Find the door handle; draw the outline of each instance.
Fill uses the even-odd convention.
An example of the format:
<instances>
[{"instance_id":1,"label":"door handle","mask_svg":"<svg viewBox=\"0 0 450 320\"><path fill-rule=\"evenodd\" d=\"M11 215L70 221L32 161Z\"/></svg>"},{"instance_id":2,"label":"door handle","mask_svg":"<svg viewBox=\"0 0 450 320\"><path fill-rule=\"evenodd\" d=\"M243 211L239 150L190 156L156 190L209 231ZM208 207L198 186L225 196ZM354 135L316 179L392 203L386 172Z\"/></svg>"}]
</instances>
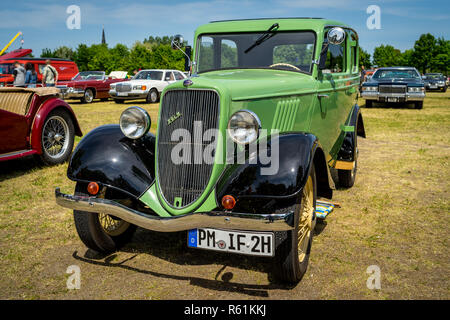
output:
<instances>
[{"instance_id":1,"label":"door handle","mask_svg":"<svg viewBox=\"0 0 450 320\"><path fill-rule=\"evenodd\" d=\"M321 98L329 98L329 95L327 94L319 94L316 96L320 99Z\"/></svg>"}]
</instances>

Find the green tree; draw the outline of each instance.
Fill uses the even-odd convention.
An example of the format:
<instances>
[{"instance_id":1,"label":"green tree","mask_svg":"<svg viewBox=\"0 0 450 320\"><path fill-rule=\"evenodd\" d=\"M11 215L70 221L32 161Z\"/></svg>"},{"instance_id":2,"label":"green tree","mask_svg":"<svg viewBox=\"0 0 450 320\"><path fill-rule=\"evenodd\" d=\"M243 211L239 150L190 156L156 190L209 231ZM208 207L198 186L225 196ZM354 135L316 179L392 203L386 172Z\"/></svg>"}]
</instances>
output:
<instances>
[{"instance_id":1,"label":"green tree","mask_svg":"<svg viewBox=\"0 0 450 320\"><path fill-rule=\"evenodd\" d=\"M408 49L403 52L400 57L400 64L398 65L405 66L414 66L413 58L412 57L414 53L414 50L412 49Z\"/></svg>"},{"instance_id":2,"label":"green tree","mask_svg":"<svg viewBox=\"0 0 450 320\"><path fill-rule=\"evenodd\" d=\"M53 51L53 57L56 58L66 59L73 60L74 56L74 50L66 46L62 46Z\"/></svg>"},{"instance_id":3,"label":"green tree","mask_svg":"<svg viewBox=\"0 0 450 320\"><path fill-rule=\"evenodd\" d=\"M372 67L371 56L371 55L360 47L359 48L359 66L363 66L364 65L366 69L370 69Z\"/></svg>"},{"instance_id":4,"label":"green tree","mask_svg":"<svg viewBox=\"0 0 450 320\"><path fill-rule=\"evenodd\" d=\"M414 47L414 51L412 55L412 62L416 68L423 73L426 73L428 69L430 69L433 58L436 51L436 40L434 36L429 33L425 34L422 34L419 39L415 42Z\"/></svg>"},{"instance_id":5,"label":"green tree","mask_svg":"<svg viewBox=\"0 0 450 320\"><path fill-rule=\"evenodd\" d=\"M373 61L375 65L378 65L378 67L384 67L397 66L401 64L401 51L397 49L390 45L383 45L379 46L374 49L373 57Z\"/></svg>"}]
</instances>

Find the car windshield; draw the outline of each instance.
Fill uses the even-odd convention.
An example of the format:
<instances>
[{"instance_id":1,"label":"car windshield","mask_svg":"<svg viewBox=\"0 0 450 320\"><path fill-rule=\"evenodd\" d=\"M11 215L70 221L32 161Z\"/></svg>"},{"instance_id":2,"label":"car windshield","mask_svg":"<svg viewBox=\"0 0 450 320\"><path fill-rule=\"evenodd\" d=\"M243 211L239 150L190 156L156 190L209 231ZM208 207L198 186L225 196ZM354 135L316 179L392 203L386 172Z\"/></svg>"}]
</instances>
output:
<instances>
[{"instance_id":1,"label":"car windshield","mask_svg":"<svg viewBox=\"0 0 450 320\"><path fill-rule=\"evenodd\" d=\"M306 32L276 32L269 38L255 46L255 42L266 33L264 32L253 33L213 34L208 34L200 35L198 39L196 60L197 70L199 73L208 71L240 68L245 69L253 68L276 69L307 73L311 73L315 42L315 33L308 31Z\"/></svg>"},{"instance_id":2,"label":"car windshield","mask_svg":"<svg viewBox=\"0 0 450 320\"><path fill-rule=\"evenodd\" d=\"M439 80L444 79L444 76L440 74L425 74L425 78L429 80Z\"/></svg>"},{"instance_id":3,"label":"car windshield","mask_svg":"<svg viewBox=\"0 0 450 320\"><path fill-rule=\"evenodd\" d=\"M134 78L134 79L141 80L156 80L160 81L162 80L163 72L161 71L140 71Z\"/></svg>"},{"instance_id":4,"label":"car windshield","mask_svg":"<svg viewBox=\"0 0 450 320\"><path fill-rule=\"evenodd\" d=\"M0 74L12 74L14 69L14 67L12 63L7 63L9 64L0 64Z\"/></svg>"},{"instance_id":5,"label":"car windshield","mask_svg":"<svg viewBox=\"0 0 450 320\"><path fill-rule=\"evenodd\" d=\"M72 78L72 80L101 80L104 78L104 74L106 74L102 71L82 71L84 72L79 72L77 75Z\"/></svg>"},{"instance_id":6,"label":"car windshield","mask_svg":"<svg viewBox=\"0 0 450 320\"><path fill-rule=\"evenodd\" d=\"M389 70L377 70L374 74L372 78L375 79L383 79L402 78L420 78L420 76L417 71L412 69L408 70L396 69L391 69Z\"/></svg>"}]
</instances>

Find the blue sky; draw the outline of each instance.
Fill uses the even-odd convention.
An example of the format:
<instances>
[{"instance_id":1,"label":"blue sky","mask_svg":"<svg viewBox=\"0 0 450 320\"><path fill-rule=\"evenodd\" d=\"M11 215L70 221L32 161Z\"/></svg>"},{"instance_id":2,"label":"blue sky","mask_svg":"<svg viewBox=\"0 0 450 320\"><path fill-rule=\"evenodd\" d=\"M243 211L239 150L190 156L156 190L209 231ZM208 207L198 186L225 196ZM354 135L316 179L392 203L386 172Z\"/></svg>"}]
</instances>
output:
<instances>
[{"instance_id":1,"label":"blue sky","mask_svg":"<svg viewBox=\"0 0 450 320\"><path fill-rule=\"evenodd\" d=\"M39 56L44 48L54 48L64 45L74 48L80 43L92 44L101 42L101 31L104 24L108 46L113 46L119 42L129 46L151 35L156 36L182 34L188 42L192 43L194 30L200 25L213 20L247 18L278 17L323 17L345 22L357 30L360 36L360 45L372 54L374 47L383 44L390 44L402 50L412 48L421 33L431 33L437 37L450 38L450 0L431 0L427 1L417 0L311 0L307 1L299 0L216 0L206 1L202 0L166 1L154 0L140 1L126 0L122 1L92 0L51 1L47 0L32 1L3 2L0 23L0 47L2 47L19 31L23 31L24 48L32 48L35 56ZM381 30L369 30L365 24L369 15L365 11L369 5L378 5L381 11ZM68 5L78 5L81 10L81 29L70 30L66 26L66 21L69 16L66 12ZM16 41L9 50L19 48L21 41Z\"/></svg>"}]
</instances>

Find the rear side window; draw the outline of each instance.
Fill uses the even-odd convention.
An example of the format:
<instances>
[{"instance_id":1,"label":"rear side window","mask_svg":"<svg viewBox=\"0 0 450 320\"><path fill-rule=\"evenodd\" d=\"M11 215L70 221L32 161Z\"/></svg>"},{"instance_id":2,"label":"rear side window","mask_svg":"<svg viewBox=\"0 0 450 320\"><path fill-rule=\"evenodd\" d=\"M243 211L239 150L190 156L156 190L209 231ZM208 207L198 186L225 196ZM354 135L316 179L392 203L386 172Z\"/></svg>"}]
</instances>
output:
<instances>
[{"instance_id":1,"label":"rear side window","mask_svg":"<svg viewBox=\"0 0 450 320\"><path fill-rule=\"evenodd\" d=\"M174 72L175 76L175 79L178 80L183 80L184 78L182 74L178 72Z\"/></svg>"},{"instance_id":2,"label":"rear side window","mask_svg":"<svg viewBox=\"0 0 450 320\"><path fill-rule=\"evenodd\" d=\"M345 62L346 60L345 54L346 50L346 46L347 38L342 44L336 45L330 44L328 47L327 57L324 72L331 73L336 73L345 72L346 68ZM325 34L325 43L327 43L327 34Z\"/></svg>"}]
</instances>

